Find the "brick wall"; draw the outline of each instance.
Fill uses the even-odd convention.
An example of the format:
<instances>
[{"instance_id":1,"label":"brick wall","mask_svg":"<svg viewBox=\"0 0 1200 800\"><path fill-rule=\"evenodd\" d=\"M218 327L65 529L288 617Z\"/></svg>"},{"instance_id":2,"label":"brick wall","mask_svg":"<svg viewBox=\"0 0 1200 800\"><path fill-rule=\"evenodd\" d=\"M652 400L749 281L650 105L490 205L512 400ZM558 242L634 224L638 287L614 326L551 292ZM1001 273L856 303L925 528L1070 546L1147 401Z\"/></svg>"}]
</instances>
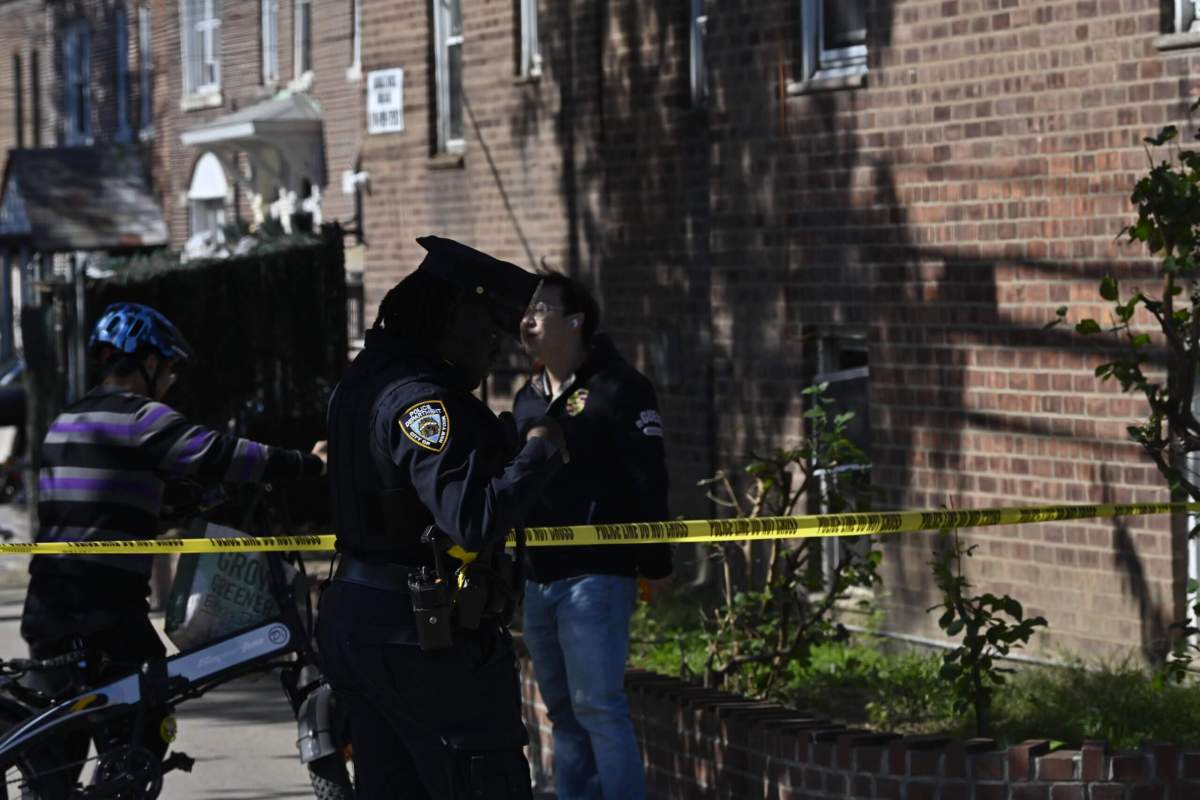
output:
<instances>
[{"instance_id":1,"label":"brick wall","mask_svg":"<svg viewBox=\"0 0 1200 800\"><path fill-rule=\"evenodd\" d=\"M186 194L200 150L182 146L179 138L184 131L272 97L275 93L288 88L294 78L294 3L290 0L278 0L279 80L270 86L263 83L261 61L261 3L247 0L222 3L221 36L222 68L221 103L219 107L184 110L179 5L175 0L152 0L154 20L156 139L154 143L157 181L173 244L177 247L190 235ZM314 31L312 83L306 92L321 107L326 184L322 189L324 218L349 222L354 213L352 196L341 194L341 173L355 167L365 126L364 80L347 76L351 58L351 2L341 0L312 0ZM240 213L247 221L251 218L247 196L241 191Z\"/></svg>"},{"instance_id":2,"label":"brick wall","mask_svg":"<svg viewBox=\"0 0 1200 800\"><path fill-rule=\"evenodd\" d=\"M6 0L0 3L0 154L17 146L17 96L19 92L23 109L23 145L30 148L38 141L44 146L55 143L58 113L55 93L57 69L55 65L56 51L48 34L50 20L46 14L44 0ZM21 64L20 86L18 86L13 67L13 56L19 56ZM35 134L35 118L41 121ZM38 73L36 83L34 77L35 64ZM35 87L39 90L35 100Z\"/></svg>"},{"instance_id":3,"label":"brick wall","mask_svg":"<svg viewBox=\"0 0 1200 800\"><path fill-rule=\"evenodd\" d=\"M909 737L847 729L820 715L706 689L652 673L631 670L626 679L630 705L647 772L648 797L657 800L686 800L692 798L729 798L733 800L817 800L852 797L867 800L1186 800L1200 796L1200 752L1184 752L1170 745L1150 745L1140 751L1109 753L1103 741L1089 741L1079 750L1050 750L1049 741L1033 740L1002 750L991 740L952 741L941 737ZM553 789L553 745L549 723L528 662L522 661L523 702L531 743L528 751L538 789Z\"/></svg>"},{"instance_id":4,"label":"brick wall","mask_svg":"<svg viewBox=\"0 0 1200 800\"><path fill-rule=\"evenodd\" d=\"M469 108L465 157L451 167L432 157L428 3L367 3L365 67L406 69L406 132L367 138L362 153L373 182L368 207L367 308L421 258L413 237L438 230L524 264L546 262L584 277L597 289L619 346L656 382L667 421L675 511L693 517L713 513L694 481L800 434L803 406L799 390L812 380L820 339L862 336L869 358L872 478L892 508L1166 499L1161 480L1123 432L1142 407L1091 375L1098 358L1066 328L1042 331L1058 305L1072 304L1072 319L1099 310L1094 287L1108 270L1128 285L1151 273L1142 253L1114 241L1129 216L1128 192L1145 161L1140 139L1162 123L1183 121L1200 51L1156 48L1165 17L1157 0L1126 3L1065 0L907 0L869 3L869 70L863 88L804 92L792 87L799 74L799 4L785 0L710 6L706 47L712 97L706 110L690 106L687 1L541 4L545 75L535 83L514 82L512 4L464 2L465 82ZM991 590L1012 593L1052 623L1037 647L1108 651L1161 648L1167 624L1182 614L1186 557L1182 529L1163 518L992 529L967 535L980 546L971 576ZM932 635L928 535L888 541L885 560L887 628Z\"/></svg>"},{"instance_id":5,"label":"brick wall","mask_svg":"<svg viewBox=\"0 0 1200 800\"><path fill-rule=\"evenodd\" d=\"M116 140L118 128L117 71L117 27L120 21L117 8L125 7L127 98L126 110L129 130L135 140L140 121L141 86L139 78L138 28L137 5L116 3L111 0L75 0L71 2L48 4L42 0L12 0L0 4L0 117L0 151L16 147L17 89L13 55L21 59L21 97L24 147L60 145L63 141L62 118L63 97L61 36L67 25L83 22L90 30L90 122L93 142L101 145ZM35 102L33 72L36 64L39 94ZM35 120L40 123L35 137Z\"/></svg>"}]
</instances>

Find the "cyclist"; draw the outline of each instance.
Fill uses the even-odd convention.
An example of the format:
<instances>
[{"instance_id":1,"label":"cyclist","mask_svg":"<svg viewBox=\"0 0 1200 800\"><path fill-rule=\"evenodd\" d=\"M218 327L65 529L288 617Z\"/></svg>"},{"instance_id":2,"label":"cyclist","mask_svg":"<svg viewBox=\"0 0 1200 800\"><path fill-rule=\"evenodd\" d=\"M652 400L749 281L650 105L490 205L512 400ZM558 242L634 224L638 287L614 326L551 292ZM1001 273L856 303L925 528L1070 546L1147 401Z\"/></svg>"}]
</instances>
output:
<instances>
[{"instance_id":1,"label":"cyclist","mask_svg":"<svg viewBox=\"0 0 1200 800\"><path fill-rule=\"evenodd\" d=\"M260 482L321 476L324 472L324 442L317 442L311 453L271 447L196 425L162 402L193 350L172 323L155 309L134 303L119 303L107 307L89 337L89 351L102 368L102 383L56 416L44 440L39 484L37 542L153 539L157 535L165 481L185 476L203 483L223 481ZM165 649L148 616L152 555L34 555L20 630L34 658L42 659L82 649L104 679L137 669L146 660L166 657ZM159 756L166 750L166 735L159 736L159 720L149 720L141 743ZM68 742L65 763L84 759L88 744L85 733ZM70 687L69 676L47 673L40 688L54 695Z\"/></svg>"}]
</instances>

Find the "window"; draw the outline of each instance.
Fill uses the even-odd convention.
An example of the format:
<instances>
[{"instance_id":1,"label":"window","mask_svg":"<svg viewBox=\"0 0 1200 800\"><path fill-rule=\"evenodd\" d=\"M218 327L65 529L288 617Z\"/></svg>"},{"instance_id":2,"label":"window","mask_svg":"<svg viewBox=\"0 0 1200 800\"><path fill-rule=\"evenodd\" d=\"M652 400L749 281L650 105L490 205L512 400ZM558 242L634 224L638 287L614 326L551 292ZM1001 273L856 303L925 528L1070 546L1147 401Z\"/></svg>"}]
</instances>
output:
<instances>
[{"instance_id":1,"label":"window","mask_svg":"<svg viewBox=\"0 0 1200 800\"><path fill-rule=\"evenodd\" d=\"M827 384L824 395L832 400L832 412L836 414L851 412L855 414L845 427L846 437L862 451L869 463L844 465L832 470L820 470L813 474L820 478L820 511L824 513L858 510L860 501L869 499L870 469L869 368L866 338L849 335L821 338L818 356L818 370L812 384ZM829 537L822 540L822 559L826 578L831 577L841 559L850 552L865 553L869 548L869 537ZM830 507L827 499L835 492L850 502L851 507L843 509Z\"/></svg>"},{"instance_id":2,"label":"window","mask_svg":"<svg viewBox=\"0 0 1200 800\"><path fill-rule=\"evenodd\" d=\"M705 0L691 0L691 8L690 31L691 35L690 58L690 83L692 102L694 107L703 107L707 103L708 81L704 49L707 21L707 17L705 9Z\"/></svg>"},{"instance_id":3,"label":"window","mask_svg":"<svg viewBox=\"0 0 1200 800\"><path fill-rule=\"evenodd\" d=\"M1179 33L1200 32L1200 0L1174 0L1174 32Z\"/></svg>"},{"instance_id":4,"label":"window","mask_svg":"<svg viewBox=\"0 0 1200 800\"><path fill-rule=\"evenodd\" d=\"M128 22L127 13L124 7L117 7L114 12L115 68L117 129L115 135L117 142L128 142L131 137L129 117L128 45Z\"/></svg>"},{"instance_id":5,"label":"window","mask_svg":"<svg viewBox=\"0 0 1200 800\"><path fill-rule=\"evenodd\" d=\"M63 56L63 130L64 144L68 146L90 144L91 137L90 46L90 29L85 21L79 20L67 25L61 44Z\"/></svg>"},{"instance_id":6,"label":"window","mask_svg":"<svg viewBox=\"0 0 1200 800\"><path fill-rule=\"evenodd\" d=\"M279 80L279 49L278 12L279 0L261 0L261 55L262 81L264 85L271 85Z\"/></svg>"},{"instance_id":7,"label":"window","mask_svg":"<svg viewBox=\"0 0 1200 800\"><path fill-rule=\"evenodd\" d=\"M222 230L225 223L225 206L224 199L208 198L210 199L192 199L190 217L191 225L191 231L193 236L200 234L210 237L212 241L219 242L223 240Z\"/></svg>"},{"instance_id":8,"label":"window","mask_svg":"<svg viewBox=\"0 0 1200 800\"><path fill-rule=\"evenodd\" d=\"M144 5L138 8L138 16L140 87L140 122L143 139L153 132L153 59L151 45L151 10L149 5Z\"/></svg>"},{"instance_id":9,"label":"window","mask_svg":"<svg viewBox=\"0 0 1200 800\"><path fill-rule=\"evenodd\" d=\"M462 152L464 148L463 119L463 36L460 0L434 0L435 65L437 124L437 151L442 152Z\"/></svg>"},{"instance_id":10,"label":"window","mask_svg":"<svg viewBox=\"0 0 1200 800\"><path fill-rule=\"evenodd\" d=\"M866 0L802 0L802 81L849 77L863 74L866 70Z\"/></svg>"},{"instance_id":11,"label":"window","mask_svg":"<svg viewBox=\"0 0 1200 800\"><path fill-rule=\"evenodd\" d=\"M312 0L295 0L294 11L294 30L295 36L294 77L299 78L312 71Z\"/></svg>"},{"instance_id":12,"label":"window","mask_svg":"<svg viewBox=\"0 0 1200 800\"><path fill-rule=\"evenodd\" d=\"M191 236L208 236L211 242L219 242L223 240L223 227L225 223L225 207L228 188L223 167L217 157L211 153L205 153L198 160L194 169L188 195L190 210Z\"/></svg>"},{"instance_id":13,"label":"window","mask_svg":"<svg viewBox=\"0 0 1200 800\"><path fill-rule=\"evenodd\" d=\"M184 67L183 71L184 95L212 94L219 91L221 82L220 25L220 0L182 0L184 16L182 31Z\"/></svg>"},{"instance_id":14,"label":"window","mask_svg":"<svg viewBox=\"0 0 1200 800\"><path fill-rule=\"evenodd\" d=\"M346 76L351 79L357 79L361 77L362 49L362 0L350 0L351 6L351 62Z\"/></svg>"},{"instance_id":15,"label":"window","mask_svg":"<svg viewBox=\"0 0 1200 800\"><path fill-rule=\"evenodd\" d=\"M17 148L24 148L24 115L22 61L19 53L14 53L12 58L13 84L15 95L15 140Z\"/></svg>"},{"instance_id":16,"label":"window","mask_svg":"<svg viewBox=\"0 0 1200 800\"><path fill-rule=\"evenodd\" d=\"M41 146L41 106L40 101L41 91L40 56L39 51L35 49L30 53L30 78L32 146L36 148Z\"/></svg>"},{"instance_id":17,"label":"window","mask_svg":"<svg viewBox=\"0 0 1200 800\"><path fill-rule=\"evenodd\" d=\"M519 74L524 77L537 78L542 74L542 57L540 51L538 28L538 0L520 0L520 53Z\"/></svg>"},{"instance_id":18,"label":"window","mask_svg":"<svg viewBox=\"0 0 1200 800\"><path fill-rule=\"evenodd\" d=\"M365 296L363 276L362 271L356 272L346 271L345 275L347 295L347 332L349 342L361 344L366 329L365 324Z\"/></svg>"}]
</instances>

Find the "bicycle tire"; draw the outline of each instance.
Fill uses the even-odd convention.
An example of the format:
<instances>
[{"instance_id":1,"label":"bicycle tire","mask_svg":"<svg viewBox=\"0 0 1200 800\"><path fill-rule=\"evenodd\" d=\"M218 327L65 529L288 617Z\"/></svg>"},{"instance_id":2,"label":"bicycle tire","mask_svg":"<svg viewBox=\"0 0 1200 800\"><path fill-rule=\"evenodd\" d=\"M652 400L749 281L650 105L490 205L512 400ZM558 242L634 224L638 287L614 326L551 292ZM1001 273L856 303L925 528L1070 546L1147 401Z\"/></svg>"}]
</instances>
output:
<instances>
[{"instance_id":1,"label":"bicycle tire","mask_svg":"<svg viewBox=\"0 0 1200 800\"><path fill-rule=\"evenodd\" d=\"M316 800L354 800L354 790L345 759L339 752L315 760L307 764L310 779Z\"/></svg>"},{"instance_id":2,"label":"bicycle tire","mask_svg":"<svg viewBox=\"0 0 1200 800\"><path fill-rule=\"evenodd\" d=\"M7 800L14 798L21 800L57 800L68 797L75 788L75 777L60 770L64 760L52 742L22 750L14 762L0 764L0 798ZM29 711L17 706L11 706L7 703L0 703L0 735L27 719ZM20 774L20 782L12 784L17 793L10 792L8 777L10 769L14 769Z\"/></svg>"}]
</instances>

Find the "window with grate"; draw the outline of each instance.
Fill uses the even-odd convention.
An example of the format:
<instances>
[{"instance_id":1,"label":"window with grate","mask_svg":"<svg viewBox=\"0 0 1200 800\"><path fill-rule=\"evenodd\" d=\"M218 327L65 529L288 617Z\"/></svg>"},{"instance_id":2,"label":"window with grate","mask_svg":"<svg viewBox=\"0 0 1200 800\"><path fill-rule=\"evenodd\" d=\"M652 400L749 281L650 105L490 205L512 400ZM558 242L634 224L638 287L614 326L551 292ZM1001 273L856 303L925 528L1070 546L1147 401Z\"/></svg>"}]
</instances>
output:
<instances>
[{"instance_id":1,"label":"window with grate","mask_svg":"<svg viewBox=\"0 0 1200 800\"><path fill-rule=\"evenodd\" d=\"M435 80L437 119L437 135L436 148L438 152L462 152L465 148L463 122L463 30L460 0L434 0L434 30Z\"/></svg>"},{"instance_id":2,"label":"window with grate","mask_svg":"<svg viewBox=\"0 0 1200 800\"><path fill-rule=\"evenodd\" d=\"M91 33L88 23L84 20L77 20L66 26L61 43L63 62L63 128L64 144L68 146L90 144L92 135L91 122L91 89L90 85Z\"/></svg>"},{"instance_id":3,"label":"window with grate","mask_svg":"<svg viewBox=\"0 0 1200 800\"><path fill-rule=\"evenodd\" d=\"M183 16L181 35L183 46L183 88L185 95L210 94L220 90L221 81L220 28L220 0L182 0Z\"/></svg>"}]
</instances>

